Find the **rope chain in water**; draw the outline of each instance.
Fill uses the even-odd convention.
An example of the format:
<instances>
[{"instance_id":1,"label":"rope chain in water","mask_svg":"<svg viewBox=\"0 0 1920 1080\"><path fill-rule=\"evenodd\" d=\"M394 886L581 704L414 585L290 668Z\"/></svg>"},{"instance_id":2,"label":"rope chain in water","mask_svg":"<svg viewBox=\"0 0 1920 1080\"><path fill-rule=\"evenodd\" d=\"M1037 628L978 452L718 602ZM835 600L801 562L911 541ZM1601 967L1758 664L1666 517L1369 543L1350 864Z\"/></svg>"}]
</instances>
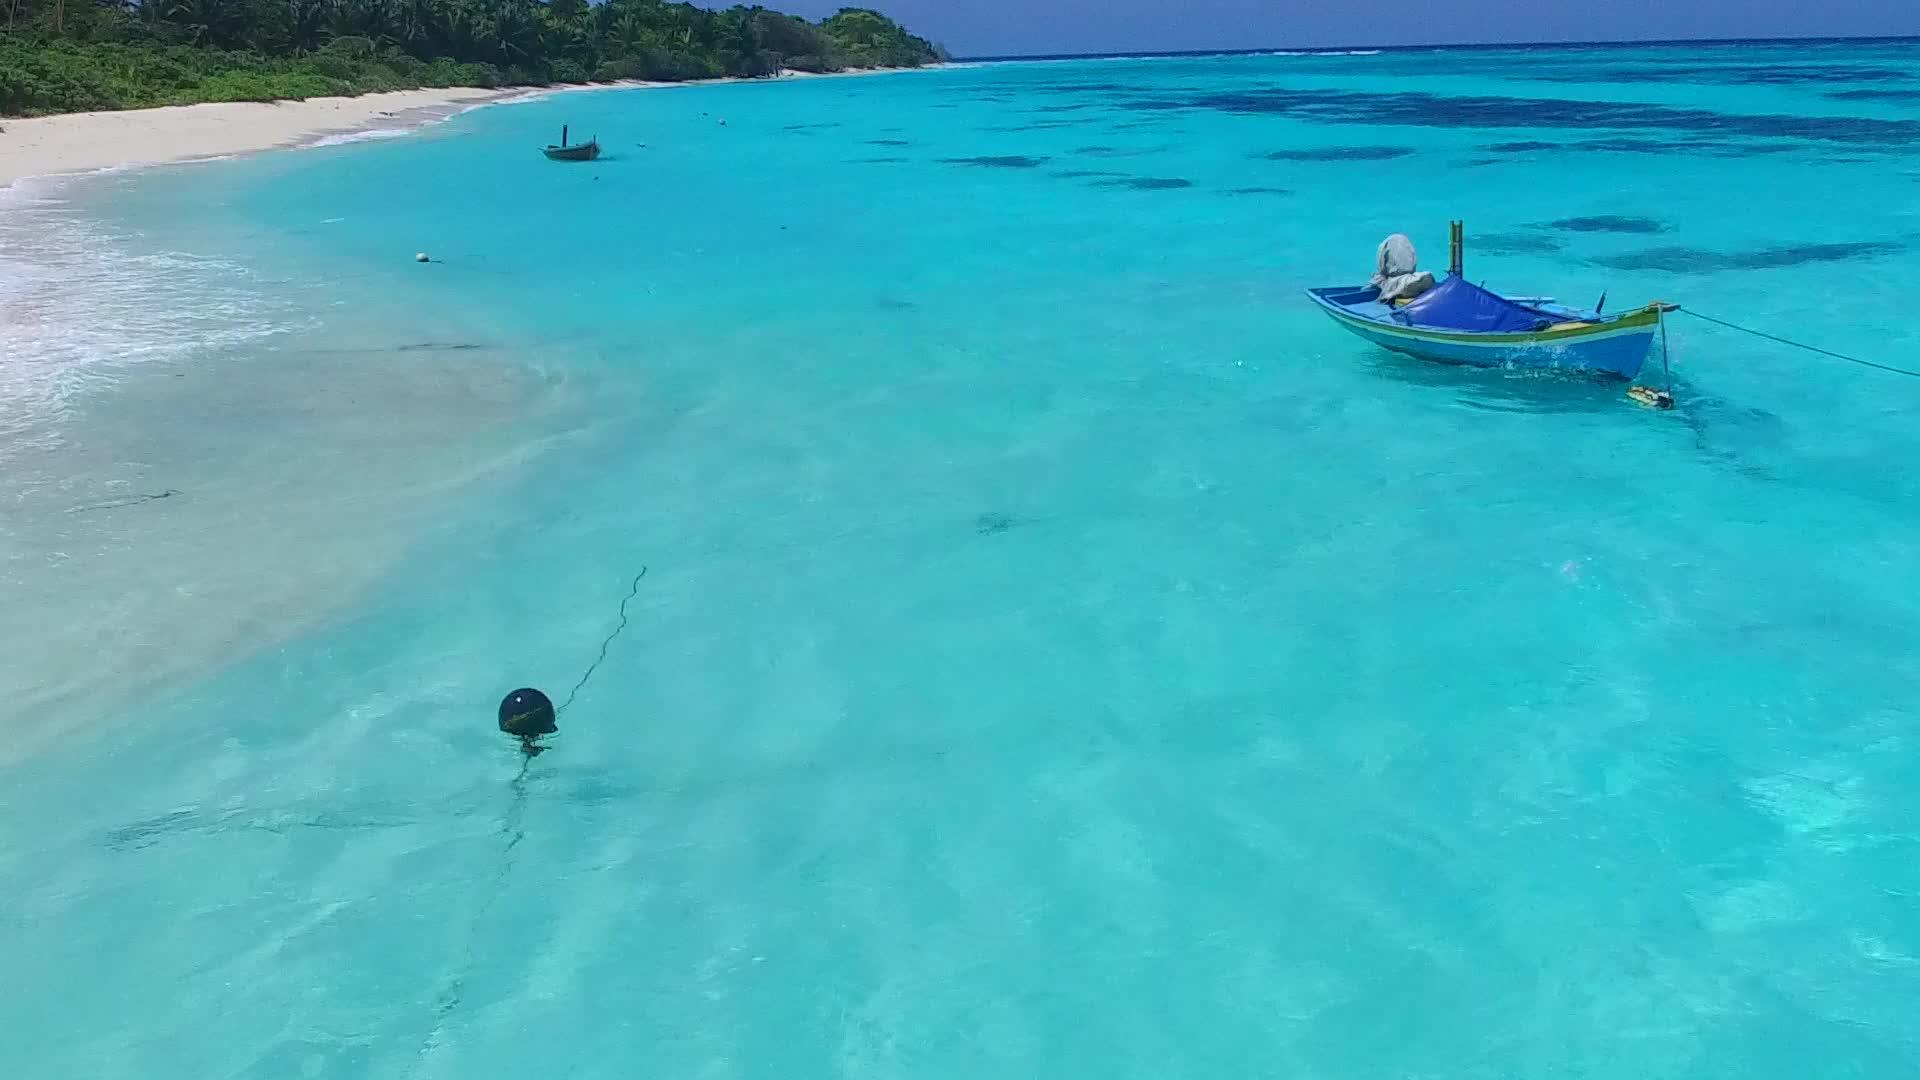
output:
<instances>
[{"instance_id":1,"label":"rope chain in water","mask_svg":"<svg viewBox=\"0 0 1920 1080\"><path fill-rule=\"evenodd\" d=\"M649 569L643 566L633 580L628 594L621 602L618 609L618 624L602 643L597 657L588 667L569 693L565 701L556 711L556 715L563 714L571 705L580 691L604 661L612 643L628 626L627 606L636 597L641 583Z\"/></svg>"},{"instance_id":2,"label":"rope chain in water","mask_svg":"<svg viewBox=\"0 0 1920 1080\"><path fill-rule=\"evenodd\" d=\"M1851 356L1820 347L1788 339L1780 336L1746 327L1683 307L1680 312L1722 327L1776 343L1866 367L1910 377L1920 378L1920 371L1911 370Z\"/></svg>"},{"instance_id":3,"label":"rope chain in water","mask_svg":"<svg viewBox=\"0 0 1920 1080\"><path fill-rule=\"evenodd\" d=\"M523 757L519 771L511 782L512 799L497 835L505 840L500 865L471 921L461 961L447 987L436 1002L433 1025L422 1041L418 1056L424 1059L437 1049L450 1016L462 1005L467 982L474 968L480 927L497 900L515 864L513 854L526 835L523 819L527 800L527 781L534 754L528 753ZM618 607L618 624L603 640L596 658L586 669L555 714L564 713L606 658L611 645L629 625L628 606L636 596L649 568L643 566L633 579L628 593Z\"/></svg>"},{"instance_id":4,"label":"rope chain in water","mask_svg":"<svg viewBox=\"0 0 1920 1080\"><path fill-rule=\"evenodd\" d=\"M125 507L168 498L182 494L177 489L167 489L159 493L143 494L121 500L71 508L65 512L69 514L76 514Z\"/></svg>"},{"instance_id":5,"label":"rope chain in water","mask_svg":"<svg viewBox=\"0 0 1920 1080\"><path fill-rule=\"evenodd\" d=\"M473 970L480 925L491 910L514 866L513 853L525 836L523 821L527 793L526 782L533 756L524 756L520 770L510 784L513 796L499 834L506 839L501 863L472 919L464 948L462 960L453 978L436 1004L433 1024L417 1053L424 1058L437 1048L448 1019L463 1002L467 980Z\"/></svg>"}]
</instances>

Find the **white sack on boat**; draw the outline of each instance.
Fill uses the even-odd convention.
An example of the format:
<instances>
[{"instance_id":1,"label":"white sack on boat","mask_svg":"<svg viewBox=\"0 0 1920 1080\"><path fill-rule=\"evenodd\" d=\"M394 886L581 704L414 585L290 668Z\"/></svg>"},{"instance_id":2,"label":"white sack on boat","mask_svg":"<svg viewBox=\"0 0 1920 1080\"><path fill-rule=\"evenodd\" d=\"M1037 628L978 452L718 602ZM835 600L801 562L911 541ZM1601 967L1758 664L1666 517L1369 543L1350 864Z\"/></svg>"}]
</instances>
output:
<instances>
[{"instance_id":1,"label":"white sack on boat","mask_svg":"<svg viewBox=\"0 0 1920 1080\"><path fill-rule=\"evenodd\" d=\"M1379 245L1376 262L1376 270L1369 283L1379 289L1381 302L1390 302L1396 299L1409 299L1430 290L1435 284L1432 273L1417 270L1417 251L1410 238L1403 234L1392 234Z\"/></svg>"}]
</instances>

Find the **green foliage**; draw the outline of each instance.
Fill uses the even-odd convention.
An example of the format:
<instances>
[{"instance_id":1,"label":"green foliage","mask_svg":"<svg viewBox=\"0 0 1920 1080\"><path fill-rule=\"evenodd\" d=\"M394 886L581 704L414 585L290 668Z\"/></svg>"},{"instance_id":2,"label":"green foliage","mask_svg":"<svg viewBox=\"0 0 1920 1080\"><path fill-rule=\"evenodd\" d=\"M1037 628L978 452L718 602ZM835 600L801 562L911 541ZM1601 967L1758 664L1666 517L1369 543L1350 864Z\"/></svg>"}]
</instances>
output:
<instances>
[{"instance_id":1,"label":"green foliage","mask_svg":"<svg viewBox=\"0 0 1920 1080\"><path fill-rule=\"evenodd\" d=\"M588 72L578 61L568 58L561 58L549 62L547 76L554 83L584 83L590 81Z\"/></svg>"},{"instance_id":2,"label":"green foliage","mask_svg":"<svg viewBox=\"0 0 1920 1080\"><path fill-rule=\"evenodd\" d=\"M303 56L272 56L250 51L226 51L189 46L129 45L114 41L88 42L0 35L0 112L17 115L99 109L132 108L211 101L262 101L363 93L423 86L502 86L503 75L490 64L465 64L443 58L429 63L389 49L369 54L350 46L342 52L326 50Z\"/></svg>"},{"instance_id":3,"label":"green foliage","mask_svg":"<svg viewBox=\"0 0 1920 1080\"><path fill-rule=\"evenodd\" d=\"M278 75L252 70L230 70L205 79L196 89L196 96L208 101L269 101L341 94L347 89L342 82L315 75L284 74Z\"/></svg>"},{"instance_id":4,"label":"green foliage","mask_svg":"<svg viewBox=\"0 0 1920 1080\"><path fill-rule=\"evenodd\" d=\"M871 9L847 8L818 24L756 6L716 11L660 0L452 0L0 0L0 115L131 108L202 101L259 101L417 87L484 86L637 78L666 81L777 74L783 69L828 73L853 68L919 66L945 59L939 49Z\"/></svg>"},{"instance_id":5,"label":"green foliage","mask_svg":"<svg viewBox=\"0 0 1920 1080\"><path fill-rule=\"evenodd\" d=\"M915 67L936 60L946 60L944 54L927 40L907 33L902 27L877 11L860 8L844 8L821 24L821 30L837 44L842 61L850 66L869 67Z\"/></svg>"},{"instance_id":6,"label":"green foliage","mask_svg":"<svg viewBox=\"0 0 1920 1080\"><path fill-rule=\"evenodd\" d=\"M362 62L373 59L377 55L378 49L374 40L367 37L355 35L343 35L330 38L319 51L325 55L336 56L352 62Z\"/></svg>"}]
</instances>

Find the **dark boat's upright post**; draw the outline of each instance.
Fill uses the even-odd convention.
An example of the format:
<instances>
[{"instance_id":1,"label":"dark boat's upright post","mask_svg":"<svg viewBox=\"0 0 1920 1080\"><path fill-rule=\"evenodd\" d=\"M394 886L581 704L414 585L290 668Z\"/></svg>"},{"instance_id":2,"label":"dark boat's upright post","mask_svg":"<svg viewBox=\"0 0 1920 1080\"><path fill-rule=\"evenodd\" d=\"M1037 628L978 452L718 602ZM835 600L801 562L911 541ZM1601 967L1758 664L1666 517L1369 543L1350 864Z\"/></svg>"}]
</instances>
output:
<instances>
[{"instance_id":1,"label":"dark boat's upright post","mask_svg":"<svg viewBox=\"0 0 1920 1080\"><path fill-rule=\"evenodd\" d=\"M562 137L560 141L560 146L564 148L567 146L568 134L568 125L563 125Z\"/></svg>"},{"instance_id":2,"label":"dark boat's upright post","mask_svg":"<svg viewBox=\"0 0 1920 1080\"><path fill-rule=\"evenodd\" d=\"M1450 254L1449 273L1455 276L1463 276L1464 244L1463 221L1450 221Z\"/></svg>"}]
</instances>

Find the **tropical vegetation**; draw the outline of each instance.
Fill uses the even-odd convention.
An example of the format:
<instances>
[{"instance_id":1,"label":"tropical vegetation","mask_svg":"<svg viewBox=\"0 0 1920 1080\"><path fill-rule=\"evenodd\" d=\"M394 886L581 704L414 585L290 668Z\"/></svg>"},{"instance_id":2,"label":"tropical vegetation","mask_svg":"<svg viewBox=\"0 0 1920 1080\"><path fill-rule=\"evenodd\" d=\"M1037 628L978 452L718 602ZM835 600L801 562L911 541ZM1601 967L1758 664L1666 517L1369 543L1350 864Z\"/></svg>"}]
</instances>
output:
<instances>
[{"instance_id":1,"label":"tropical vegetation","mask_svg":"<svg viewBox=\"0 0 1920 1080\"><path fill-rule=\"evenodd\" d=\"M728 76L761 78L789 70L828 72L857 68L921 66L945 58L940 49L875 11L850 7L818 23L755 6L715 10L658 0L206 0L0 0L0 116L219 101L261 101L421 87L537 85L637 79L676 81Z\"/></svg>"}]
</instances>

